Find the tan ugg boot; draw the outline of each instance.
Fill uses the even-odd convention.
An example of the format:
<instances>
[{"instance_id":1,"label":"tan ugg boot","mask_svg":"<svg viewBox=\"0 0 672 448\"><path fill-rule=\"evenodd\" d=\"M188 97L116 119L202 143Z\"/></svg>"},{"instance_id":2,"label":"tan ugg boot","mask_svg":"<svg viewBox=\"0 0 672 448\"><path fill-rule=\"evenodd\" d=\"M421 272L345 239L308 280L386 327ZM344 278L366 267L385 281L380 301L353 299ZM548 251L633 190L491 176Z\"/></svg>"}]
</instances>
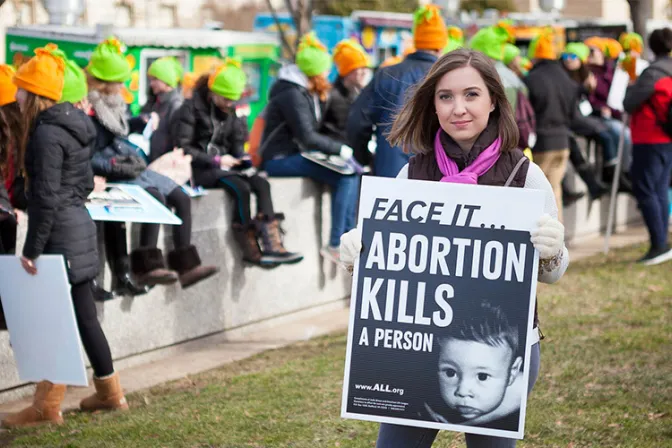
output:
<instances>
[{"instance_id":1,"label":"tan ugg boot","mask_svg":"<svg viewBox=\"0 0 672 448\"><path fill-rule=\"evenodd\" d=\"M93 378L96 391L94 395L88 397L81 401L80 406L81 410L87 412L94 412L100 410L128 410L128 405L121 386L118 373L113 373L112 375L101 378Z\"/></svg>"},{"instance_id":2,"label":"tan ugg boot","mask_svg":"<svg viewBox=\"0 0 672 448\"><path fill-rule=\"evenodd\" d=\"M51 423L59 425L63 423L63 419L60 406L64 398L67 386L54 384L48 381L38 382L33 400L33 404L29 407L19 412L10 415L2 420L2 427L9 429Z\"/></svg>"}]
</instances>

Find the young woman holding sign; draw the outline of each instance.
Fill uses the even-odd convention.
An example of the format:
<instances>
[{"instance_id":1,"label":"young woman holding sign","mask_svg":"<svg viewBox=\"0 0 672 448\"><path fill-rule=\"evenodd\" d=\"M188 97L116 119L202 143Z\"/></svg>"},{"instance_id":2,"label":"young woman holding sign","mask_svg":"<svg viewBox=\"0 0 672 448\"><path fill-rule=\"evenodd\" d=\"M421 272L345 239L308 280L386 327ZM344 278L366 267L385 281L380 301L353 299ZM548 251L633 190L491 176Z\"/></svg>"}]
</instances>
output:
<instances>
[{"instance_id":1,"label":"young woman holding sign","mask_svg":"<svg viewBox=\"0 0 672 448\"><path fill-rule=\"evenodd\" d=\"M61 102L67 81L65 55L51 44L35 50L36 55L19 69L13 79L18 89L16 96L28 134L25 149L24 165L26 178L28 229L21 259L22 266L31 276L38 273L37 259L44 254L62 255L66 263L74 310L83 346L93 369L96 394L81 401L81 409L85 411L128 409L118 376L114 369L109 344L98 321L91 284L98 272L96 228L85 206L86 198L93 188L93 175L89 158L96 136L95 128L85 114L68 101ZM20 412L8 416L2 421L3 427L12 428L42 423L63 423L60 407L67 386L44 381L37 383L33 404Z\"/></svg>"},{"instance_id":2,"label":"young woman holding sign","mask_svg":"<svg viewBox=\"0 0 672 448\"><path fill-rule=\"evenodd\" d=\"M510 104L506 100L504 89L493 64L481 53L470 50L460 49L447 54L434 64L424 80L405 104L394 122L389 138L392 145L401 147L415 155L399 174L397 178L496 186L539 189L546 193L545 214L539 218L538 228L531 233L531 241L540 254L539 281L552 284L562 277L569 262L568 252L564 244L564 228L557 218L558 212L552 188L540 168L531 162L517 148L518 130ZM377 448L431 447L438 430L387 424L381 424ZM362 248L360 231L355 229L341 237L341 261L348 266L353 265ZM467 446L471 448L509 448L515 446L516 440L481 435L466 434ZM533 386L539 373L540 353L538 336L533 338L529 383L529 391Z\"/></svg>"}]
</instances>

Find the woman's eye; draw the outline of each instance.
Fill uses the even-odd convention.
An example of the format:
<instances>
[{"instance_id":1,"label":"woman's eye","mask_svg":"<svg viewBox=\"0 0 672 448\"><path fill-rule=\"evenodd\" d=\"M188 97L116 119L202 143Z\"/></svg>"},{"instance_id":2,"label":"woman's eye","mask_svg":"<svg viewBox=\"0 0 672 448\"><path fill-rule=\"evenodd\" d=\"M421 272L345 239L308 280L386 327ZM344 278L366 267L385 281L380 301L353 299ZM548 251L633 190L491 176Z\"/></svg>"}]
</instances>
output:
<instances>
[{"instance_id":1,"label":"woman's eye","mask_svg":"<svg viewBox=\"0 0 672 448\"><path fill-rule=\"evenodd\" d=\"M457 373L455 369L449 368L444 371L444 374L449 378L453 378L457 376Z\"/></svg>"},{"instance_id":2,"label":"woman's eye","mask_svg":"<svg viewBox=\"0 0 672 448\"><path fill-rule=\"evenodd\" d=\"M466 94L467 98L471 98L478 97L478 94L475 92L469 92Z\"/></svg>"},{"instance_id":3,"label":"woman's eye","mask_svg":"<svg viewBox=\"0 0 672 448\"><path fill-rule=\"evenodd\" d=\"M479 381L486 381L490 376L489 374L483 373L479 373L478 376Z\"/></svg>"},{"instance_id":4,"label":"woman's eye","mask_svg":"<svg viewBox=\"0 0 672 448\"><path fill-rule=\"evenodd\" d=\"M452 98L452 96L450 95L445 94L441 94L439 97L440 100L448 100Z\"/></svg>"}]
</instances>

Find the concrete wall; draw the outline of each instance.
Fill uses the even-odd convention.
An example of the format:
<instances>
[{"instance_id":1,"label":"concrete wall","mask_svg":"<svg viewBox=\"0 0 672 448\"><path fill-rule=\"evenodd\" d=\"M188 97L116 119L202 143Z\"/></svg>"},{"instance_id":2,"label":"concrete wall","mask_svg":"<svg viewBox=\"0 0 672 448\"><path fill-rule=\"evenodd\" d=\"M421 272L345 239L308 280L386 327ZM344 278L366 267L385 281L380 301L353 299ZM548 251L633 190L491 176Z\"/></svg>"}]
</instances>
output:
<instances>
[{"instance_id":1,"label":"concrete wall","mask_svg":"<svg viewBox=\"0 0 672 448\"><path fill-rule=\"evenodd\" d=\"M339 302L348 296L351 284L350 277L331 263L320 259L319 248L327 239L330 223L329 194L312 182L301 179L272 179L275 208L286 213L286 247L305 254L305 259L297 265L279 267L272 270L244 266L240 260L240 254L233 241L230 226L233 203L220 191L211 191L209 195L193 201L193 242L199 248L203 262L217 264L222 268L219 275L185 291L176 286L154 288L150 294L134 298L122 298L98 305L99 316L116 360L126 358L116 366L128 366L160 357L158 349L203 336L246 326L250 328L262 325L264 321L288 314ZM596 234L606 226L608 200L589 203L586 199L565 210L567 237L576 241ZM7 332L0 332L0 403L29 392L18 379ZM621 194L618 201L618 224L622 226L638 220L639 216L633 200ZM21 246L26 235L23 226L18 239ZM170 247L170 235L163 234L162 240ZM131 241L138 235L136 228L131 231ZM576 178L577 188L583 188L581 181Z\"/></svg>"}]
</instances>

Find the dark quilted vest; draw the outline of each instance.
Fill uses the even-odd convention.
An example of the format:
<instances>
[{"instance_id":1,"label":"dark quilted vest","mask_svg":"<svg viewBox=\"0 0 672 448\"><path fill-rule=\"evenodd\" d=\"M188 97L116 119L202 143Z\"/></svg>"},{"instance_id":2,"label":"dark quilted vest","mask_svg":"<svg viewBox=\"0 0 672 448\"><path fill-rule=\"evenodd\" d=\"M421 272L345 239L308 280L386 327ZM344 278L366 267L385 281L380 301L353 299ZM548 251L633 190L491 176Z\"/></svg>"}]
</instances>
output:
<instances>
[{"instance_id":1,"label":"dark quilted vest","mask_svg":"<svg viewBox=\"0 0 672 448\"><path fill-rule=\"evenodd\" d=\"M511 187L523 188L524 186L530 164L521 150L517 149L501 154L499 159L492 168L478 179L478 185L499 186L504 186L515 167L521 159L525 157L525 162L521 165L510 184ZM465 156L461 149L446 135L442 133L442 142L447 154L455 160L461 170L475 160L482 151L493 142L497 132L489 125L474 145L470 153ZM409 161L408 178L416 180L439 181L443 176L439 168L434 151L426 154L416 154ZM538 327L538 317L536 303L535 306L534 326Z\"/></svg>"}]
</instances>

